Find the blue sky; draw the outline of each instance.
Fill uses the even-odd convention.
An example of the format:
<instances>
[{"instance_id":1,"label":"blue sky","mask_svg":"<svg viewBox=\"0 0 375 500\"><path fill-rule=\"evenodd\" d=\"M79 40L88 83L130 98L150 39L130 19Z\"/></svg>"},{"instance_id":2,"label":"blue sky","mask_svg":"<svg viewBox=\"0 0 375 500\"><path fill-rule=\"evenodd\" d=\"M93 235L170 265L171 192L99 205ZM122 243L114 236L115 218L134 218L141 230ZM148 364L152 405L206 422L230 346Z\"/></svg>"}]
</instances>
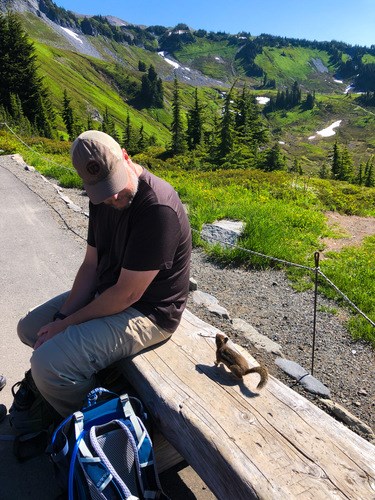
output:
<instances>
[{"instance_id":1,"label":"blue sky","mask_svg":"<svg viewBox=\"0 0 375 500\"><path fill-rule=\"evenodd\" d=\"M173 26L182 21L195 29L201 28L210 31L222 31L235 34L241 31L250 32L253 36L263 33L312 40L338 40L354 45L375 45L375 0L245 0L186 0L131 0L133 2L113 0L54 0L57 5L81 14L92 14L113 15L134 24Z\"/></svg>"}]
</instances>

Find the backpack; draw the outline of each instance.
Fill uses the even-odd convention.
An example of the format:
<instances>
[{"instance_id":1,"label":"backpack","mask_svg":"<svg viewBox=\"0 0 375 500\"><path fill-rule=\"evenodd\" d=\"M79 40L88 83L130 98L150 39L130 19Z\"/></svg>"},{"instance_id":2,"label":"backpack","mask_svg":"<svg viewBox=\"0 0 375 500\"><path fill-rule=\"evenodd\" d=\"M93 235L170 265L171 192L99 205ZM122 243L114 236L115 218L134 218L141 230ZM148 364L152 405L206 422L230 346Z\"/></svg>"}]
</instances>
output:
<instances>
[{"instance_id":1,"label":"backpack","mask_svg":"<svg viewBox=\"0 0 375 500\"><path fill-rule=\"evenodd\" d=\"M14 454L19 461L25 461L38 455L45 452L52 430L57 423L61 422L62 418L43 397L38 390L32 377L31 370L28 369L23 380L14 384L12 388L13 402L9 410L9 421L15 435L13 446L13 450Z\"/></svg>"},{"instance_id":2,"label":"backpack","mask_svg":"<svg viewBox=\"0 0 375 500\"><path fill-rule=\"evenodd\" d=\"M130 398L126 393L120 396L103 388L96 388L87 395L87 406L65 419L54 432L48 449L59 485L68 495L69 500L108 499L112 500L123 499L169 499L162 491L155 464L152 442L143 421L147 418L141 402L136 398Z\"/></svg>"}]
</instances>

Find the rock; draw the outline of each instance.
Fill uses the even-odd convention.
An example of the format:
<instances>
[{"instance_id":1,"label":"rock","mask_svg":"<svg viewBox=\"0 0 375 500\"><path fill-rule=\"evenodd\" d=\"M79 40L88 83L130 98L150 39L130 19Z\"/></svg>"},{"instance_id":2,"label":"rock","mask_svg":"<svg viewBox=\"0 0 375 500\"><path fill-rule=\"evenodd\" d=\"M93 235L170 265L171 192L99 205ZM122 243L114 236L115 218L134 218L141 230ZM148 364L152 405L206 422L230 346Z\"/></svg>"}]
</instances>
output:
<instances>
[{"instance_id":1,"label":"rock","mask_svg":"<svg viewBox=\"0 0 375 500\"><path fill-rule=\"evenodd\" d=\"M329 389L316 378L309 374L310 373L297 363L293 361L281 358L276 358L275 363L286 373L297 380L304 388L304 389L313 394L316 394L325 397L330 397L330 393Z\"/></svg>"},{"instance_id":2,"label":"rock","mask_svg":"<svg viewBox=\"0 0 375 500\"><path fill-rule=\"evenodd\" d=\"M276 358L275 361L276 365L278 366L286 373L297 380L299 380L303 377L309 375L309 372L307 371L297 363L283 358Z\"/></svg>"},{"instance_id":3,"label":"rock","mask_svg":"<svg viewBox=\"0 0 375 500\"><path fill-rule=\"evenodd\" d=\"M19 154L14 154L12 155L11 156L12 160L13 160L20 164L25 165L25 163L23 157Z\"/></svg>"},{"instance_id":4,"label":"rock","mask_svg":"<svg viewBox=\"0 0 375 500\"><path fill-rule=\"evenodd\" d=\"M228 311L223 307L218 304L211 304L208 306L208 310L212 313L224 319L230 319L230 317Z\"/></svg>"},{"instance_id":5,"label":"rock","mask_svg":"<svg viewBox=\"0 0 375 500\"><path fill-rule=\"evenodd\" d=\"M239 237L243 230L244 226L244 222L226 220L222 219L224 220L217 221L212 224L204 224L202 228L201 235L202 239L212 244L219 244L225 247L231 245L235 245Z\"/></svg>"},{"instance_id":6,"label":"rock","mask_svg":"<svg viewBox=\"0 0 375 500\"><path fill-rule=\"evenodd\" d=\"M299 380L299 382L308 392L328 398L330 398L330 390L321 382L317 379L311 375L306 376Z\"/></svg>"},{"instance_id":7,"label":"rock","mask_svg":"<svg viewBox=\"0 0 375 500\"><path fill-rule=\"evenodd\" d=\"M58 191L58 193L62 200L66 203L69 208L76 212L80 212L82 211L81 207L80 207L72 202L69 197L68 197L65 195L60 191Z\"/></svg>"},{"instance_id":8,"label":"rock","mask_svg":"<svg viewBox=\"0 0 375 500\"><path fill-rule=\"evenodd\" d=\"M197 282L194 278L190 278L189 283L189 291L196 291L198 288Z\"/></svg>"},{"instance_id":9,"label":"rock","mask_svg":"<svg viewBox=\"0 0 375 500\"><path fill-rule=\"evenodd\" d=\"M266 350L267 352L271 352L277 355L281 356L282 352L281 346L266 336L259 333L255 328L245 321L239 318L235 318L232 325L235 330L239 331L258 349Z\"/></svg>"},{"instance_id":10,"label":"rock","mask_svg":"<svg viewBox=\"0 0 375 500\"><path fill-rule=\"evenodd\" d=\"M371 427L364 423L358 418L352 414L345 408L339 404L329 399L320 399L320 402L334 415L341 421L347 425L354 430L360 431L366 435L367 439L371 441L375 440L375 436Z\"/></svg>"},{"instance_id":11,"label":"rock","mask_svg":"<svg viewBox=\"0 0 375 500\"><path fill-rule=\"evenodd\" d=\"M199 305L203 305L207 307L210 305L214 304L218 304L218 301L216 297L207 293L198 290L193 292L192 297L193 300L195 304Z\"/></svg>"}]
</instances>

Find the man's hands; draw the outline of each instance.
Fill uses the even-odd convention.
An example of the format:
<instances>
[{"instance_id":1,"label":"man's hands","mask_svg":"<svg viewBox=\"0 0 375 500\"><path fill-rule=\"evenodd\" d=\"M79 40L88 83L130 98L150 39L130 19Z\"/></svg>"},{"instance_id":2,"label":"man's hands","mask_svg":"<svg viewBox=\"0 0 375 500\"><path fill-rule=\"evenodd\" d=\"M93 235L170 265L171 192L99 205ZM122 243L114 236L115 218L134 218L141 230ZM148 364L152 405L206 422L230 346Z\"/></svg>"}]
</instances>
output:
<instances>
[{"instance_id":1,"label":"man's hands","mask_svg":"<svg viewBox=\"0 0 375 500\"><path fill-rule=\"evenodd\" d=\"M41 328L37 334L38 338L34 346L34 351L44 343L58 334L66 328L66 325L64 324L64 320L55 320L55 321L47 324Z\"/></svg>"}]
</instances>

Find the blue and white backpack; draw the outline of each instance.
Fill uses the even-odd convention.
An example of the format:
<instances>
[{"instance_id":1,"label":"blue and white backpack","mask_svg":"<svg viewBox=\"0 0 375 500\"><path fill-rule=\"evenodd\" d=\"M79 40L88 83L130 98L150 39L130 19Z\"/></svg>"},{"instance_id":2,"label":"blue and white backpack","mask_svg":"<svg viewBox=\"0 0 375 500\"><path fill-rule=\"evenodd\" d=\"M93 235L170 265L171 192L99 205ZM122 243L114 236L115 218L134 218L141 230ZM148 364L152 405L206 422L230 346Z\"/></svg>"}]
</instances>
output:
<instances>
[{"instance_id":1,"label":"blue and white backpack","mask_svg":"<svg viewBox=\"0 0 375 500\"><path fill-rule=\"evenodd\" d=\"M98 387L89 393L87 406L64 420L54 432L48 450L54 466L57 479L63 490L68 492L68 500L131 499L168 499L162 491L155 464L152 442L143 422L145 415L141 402L135 398L131 398L126 394L120 396ZM138 413L134 411L132 404Z\"/></svg>"}]
</instances>

